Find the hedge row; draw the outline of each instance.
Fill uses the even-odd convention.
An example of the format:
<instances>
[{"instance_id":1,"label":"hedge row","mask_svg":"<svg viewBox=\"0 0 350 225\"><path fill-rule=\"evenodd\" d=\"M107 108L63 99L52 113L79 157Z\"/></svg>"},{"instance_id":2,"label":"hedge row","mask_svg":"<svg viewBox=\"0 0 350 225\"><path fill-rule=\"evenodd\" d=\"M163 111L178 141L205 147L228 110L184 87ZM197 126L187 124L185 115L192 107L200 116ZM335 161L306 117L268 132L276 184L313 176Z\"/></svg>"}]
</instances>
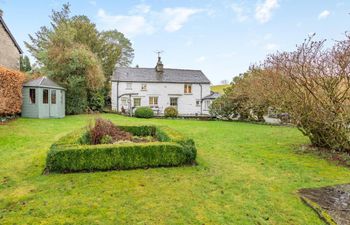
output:
<instances>
[{"instance_id":1,"label":"hedge row","mask_svg":"<svg viewBox=\"0 0 350 225\"><path fill-rule=\"evenodd\" d=\"M123 126L122 129L139 136L156 136L159 141L146 143L129 143L98 145L84 145L80 144L80 138L84 132L83 130L78 130L63 137L52 145L48 154L46 164L46 168L48 172L71 172L86 171L140 168L166 166L176 166L194 163L196 155L196 148L193 140L185 137L169 128L163 127L162 128L151 126Z\"/></svg>"},{"instance_id":2,"label":"hedge row","mask_svg":"<svg viewBox=\"0 0 350 225\"><path fill-rule=\"evenodd\" d=\"M12 115L21 112L22 100L22 86L25 79L25 75L18 71L8 69L0 66L0 115Z\"/></svg>"}]
</instances>

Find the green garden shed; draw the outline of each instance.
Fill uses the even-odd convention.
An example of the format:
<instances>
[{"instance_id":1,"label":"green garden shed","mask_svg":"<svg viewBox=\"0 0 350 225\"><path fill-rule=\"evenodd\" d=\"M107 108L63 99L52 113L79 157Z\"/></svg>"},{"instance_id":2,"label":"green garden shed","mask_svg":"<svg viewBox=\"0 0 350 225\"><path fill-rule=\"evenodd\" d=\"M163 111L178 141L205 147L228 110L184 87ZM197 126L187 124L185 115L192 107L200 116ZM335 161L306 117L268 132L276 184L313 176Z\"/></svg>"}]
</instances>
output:
<instances>
[{"instance_id":1,"label":"green garden shed","mask_svg":"<svg viewBox=\"0 0 350 225\"><path fill-rule=\"evenodd\" d=\"M41 77L36 79L28 81L23 85L22 94L23 98L22 111L22 117L39 118L63 118L65 115L65 89L46 77Z\"/></svg>"}]
</instances>

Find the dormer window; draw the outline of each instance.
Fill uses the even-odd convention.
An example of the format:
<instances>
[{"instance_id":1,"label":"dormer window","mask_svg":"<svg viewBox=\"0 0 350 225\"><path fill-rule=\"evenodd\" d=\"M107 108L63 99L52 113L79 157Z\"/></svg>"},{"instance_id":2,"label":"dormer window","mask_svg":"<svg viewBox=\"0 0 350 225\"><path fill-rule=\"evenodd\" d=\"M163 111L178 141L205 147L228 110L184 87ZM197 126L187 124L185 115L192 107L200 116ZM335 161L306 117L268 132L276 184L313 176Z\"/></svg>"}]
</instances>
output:
<instances>
[{"instance_id":1,"label":"dormer window","mask_svg":"<svg viewBox=\"0 0 350 225\"><path fill-rule=\"evenodd\" d=\"M129 82L127 83L126 84L126 89L131 90L132 88L132 84L133 83Z\"/></svg>"},{"instance_id":2,"label":"dormer window","mask_svg":"<svg viewBox=\"0 0 350 225\"><path fill-rule=\"evenodd\" d=\"M147 91L147 84L141 84L141 91Z\"/></svg>"},{"instance_id":3,"label":"dormer window","mask_svg":"<svg viewBox=\"0 0 350 225\"><path fill-rule=\"evenodd\" d=\"M190 84L185 84L184 87L184 93L187 94L191 94L192 92L192 85Z\"/></svg>"}]
</instances>

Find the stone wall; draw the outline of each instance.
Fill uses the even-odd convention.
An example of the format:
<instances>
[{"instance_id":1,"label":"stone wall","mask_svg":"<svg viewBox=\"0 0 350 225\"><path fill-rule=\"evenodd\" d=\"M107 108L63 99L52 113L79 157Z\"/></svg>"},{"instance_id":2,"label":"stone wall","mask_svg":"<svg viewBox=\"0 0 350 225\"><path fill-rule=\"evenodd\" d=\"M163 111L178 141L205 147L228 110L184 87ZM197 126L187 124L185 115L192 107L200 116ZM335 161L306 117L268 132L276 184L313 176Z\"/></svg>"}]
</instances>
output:
<instances>
[{"instance_id":1,"label":"stone wall","mask_svg":"<svg viewBox=\"0 0 350 225\"><path fill-rule=\"evenodd\" d=\"M14 69L19 70L19 63L20 55L18 50L16 46L9 35L6 31L3 25L0 22L0 65L6 67L10 69Z\"/></svg>"}]
</instances>

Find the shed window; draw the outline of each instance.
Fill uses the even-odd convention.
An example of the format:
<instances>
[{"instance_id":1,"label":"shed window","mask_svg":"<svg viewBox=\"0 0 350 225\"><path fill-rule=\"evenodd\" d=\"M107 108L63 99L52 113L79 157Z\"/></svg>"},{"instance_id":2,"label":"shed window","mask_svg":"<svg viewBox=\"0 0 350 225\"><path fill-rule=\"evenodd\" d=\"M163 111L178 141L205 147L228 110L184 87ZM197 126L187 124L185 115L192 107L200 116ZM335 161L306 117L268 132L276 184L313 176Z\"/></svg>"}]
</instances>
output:
<instances>
[{"instance_id":1,"label":"shed window","mask_svg":"<svg viewBox=\"0 0 350 225\"><path fill-rule=\"evenodd\" d=\"M30 101L31 104L35 104L36 102L36 93L35 89L29 89L29 93Z\"/></svg>"},{"instance_id":2,"label":"shed window","mask_svg":"<svg viewBox=\"0 0 350 225\"><path fill-rule=\"evenodd\" d=\"M51 104L56 104L56 90L51 90Z\"/></svg>"},{"instance_id":3,"label":"shed window","mask_svg":"<svg viewBox=\"0 0 350 225\"><path fill-rule=\"evenodd\" d=\"M43 104L48 104L48 89L44 89L43 92Z\"/></svg>"},{"instance_id":4,"label":"shed window","mask_svg":"<svg viewBox=\"0 0 350 225\"><path fill-rule=\"evenodd\" d=\"M185 84L184 87L184 93L187 94L191 94L192 92L192 85L190 84Z\"/></svg>"}]
</instances>

